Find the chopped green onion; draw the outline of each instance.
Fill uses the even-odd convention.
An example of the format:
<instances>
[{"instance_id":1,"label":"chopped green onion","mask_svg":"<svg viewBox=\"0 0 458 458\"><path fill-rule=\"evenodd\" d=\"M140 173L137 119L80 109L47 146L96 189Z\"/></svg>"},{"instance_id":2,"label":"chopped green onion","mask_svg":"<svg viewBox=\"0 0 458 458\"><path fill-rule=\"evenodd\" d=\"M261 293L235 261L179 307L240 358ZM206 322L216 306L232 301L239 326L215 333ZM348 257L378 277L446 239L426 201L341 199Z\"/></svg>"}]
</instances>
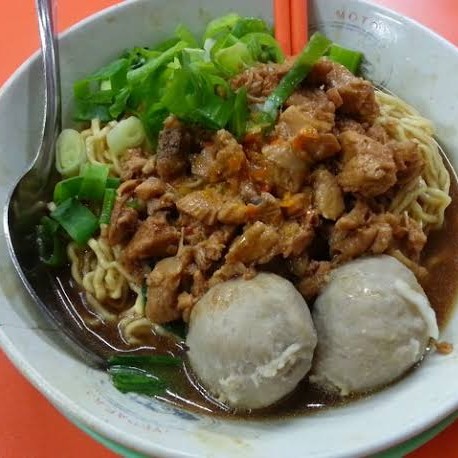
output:
<instances>
[{"instance_id":1,"label":"chopped green onion","mask_svg":"<svg viewBox=\"0 0 458 458\"><path fill-rule=\"evenodd\" d=\"M265 63L272 62L283 63L285 56L278 42L272 35L265 33L253 32L244 36L239 40L247 46L254 60Z\"/></svg>"},{"instance_id":2,"label":"chopped green onion","mask_svg":"<svg viewBox=\"0 0 458 458\"><path fill-rule=\"evenodd\" d=\"M111 215L116 199L116 190L111 188L104 189L105 190L102 208L99 219L100 224L110 224Z\"/></svg>"},{"instance_id":3,"label":"chopped green onion","mask_svg":"<svg viewBox=\"0 0 458 458\"><path fill-rule=\"evenodd\" d=\"M166 50L158 57L146 62L143 66L128 72L128 82L134 83L139 81L147 77L153 73L159 68L163 65L173 60L181 51L190 45L184 41L180 41L170 48Z\"/></svg>"},{"instance_id":4,"label":"chopped green onion","mask_svg":"<svg viewBox=\"0 0 458 458\"><path fill-rule=\"evenodd\" d=\"M255 62L247 46L240 41L239 41L231 46L220 49L214 54L214 61L222 71L231 76L239 73L249 66L253 65Z\"/></svg>"},{"instance_id":5,"label":"chopped green onion","mask_svg":"<svg viewBox=\"0 0 458 458\"><path fill-rule=\"evenodd\" d=\"M77 176L62 180L55 185L53 196L53 201L58 204L69 198L74 197L79 197L81 187L83 180L83 176ZM108 177L106 181L106 188L115 190L119 187L121 179L114 177Z\"/></svg>"},{"instance_id":6,"label":"chopped green onion","mask_svg":"<svg viewBox=\"0 0 458 458\"><path fill-rule=\"evenodd\" d=\"M118 155L129 149L140 146L144 141L146 137L142 122L136 116L130 116L130 117L121 121L109 131L106 138L108 147L113 154Z\"/></svg>"},{"instance_id":7,"label":"chopped green onion","mask_svg":"<svg viewBox=\"0 0 458 458\"><path fill-rule=\"evenodd\" d=\"M181 40L187 42L190 48L197 48L199 47L198 43L196 39L190 30L185 26L181 24L179 24L175 31L175 35Z\"/></svg>"},{"instance_id":8,"label":"chopped green onion","mask_svg":"<svg viewBox=\"0 0 458 458\"><path fill-rule=\"evenodd\" d=\"M121 108L126 96L125 89L127 82L127 73L129 66L129 60L125 58L121 58L114 61L85 78L75 82L74 87L75 106L74 119L78 121L85 121L97 118L103 121L111 120L113 115L110 114L110 106L113 106L112 110L114 114ZM122 91L122 96L118 95Z\"/></svg>"},{"instance_id":9,"label":"chopped green onion","mask_svg":"<svg viewBox=\"0 0 458 458\"><path fill-rule=\"evenodd\" d=\"M361 52L348 49L333 43L330 48L328 56L333 61L339 63L343 65L354 74L357 74L363 55Z\"/></svg>"},{"instance_id":10,"label":"chopped green onion","mask_svg":"<svg viewBox=\"0 0 458 458\"><path fill-rule=\"evenodd\" d=\"M114 177L107 177L106 186L106 188L115 189L117 189L120 185L121 181L120 178Z\"/></svg>"},{"instance_id":11,"label":"chopped green onion","mask_svg":"<svg viewBox=\"0 0 458 458\"><path fill-rule=\"evenodd\" d=\"M60 134L56 142L56 169L62 176L67 177L78 175L81 167L87 160L85 143L83 138L80 133L72 129L64 129Z\"/></svg>"},{"instance_id":12,"label":"chopped green onion","mask_svg":"<svg viewBox=\"0 0 458 458\"><path fill-rule=\"evenodd\" d=\"M63 202L49 215L60 224L73 240L79 244L83 244L87 242L91 236L95 233L99 226L98 218L86 207L84 206L74 198L70 198Z\"/></svg>"},{"instance_id":13,"label":"chopped green onion","mask_svg":"<svg viewBox=\"0 0 458 458\"><path fill-rule=\"evenodd\" d=\"M142 369L133 367L117 366L111 366L108 370L108 372L111 376L114 386L123 393L131 392L153 396L163 393L167 387L166 383L159 378L148 372Z\"/></svg>"},{"instance_id":14,"label":"chopped green onion","mask_svg":"<svg viewBox=\"0 0 458 458\"><path fill-rule=\"evenodd\" d=\"M247 91L245 87L241 87L237 92L235 98L233 111L232 116L230 123L230 129L238 139L242 138L246 131L247 126L248 114L247 95Z\"/></svg>"},{"instance_id":15,"label":"chopped green onion","mask_svg":"<svg viewBox=\"0 0 458 458\"><path fill-rule=\"evenodd\" d=\"M58 235L59 227L59 223L44 215L40 223L37 227L37 243L40 260L45 264L51 267L58 267L62 265L66 258L65 246Z\"/></svg>"},{"instance_id":16,"label":"chopped green onion","mask_svg":"<svg viewBox=\"0 0 458 458\"><path fill-rule=\"evenodd\" d=\"M76 176L61 181L57 183L54 189L53 197L53 201L58 204L72 197L78 196L83 180L83 176Z\"/></svg>"},{"instance_id":17,"label":"chopped green onion","mask_svg":"<svg viewBox=\"0 0 458 458\"><path fill-rule=\"evenodd\" d=\"M218 35L231 32L237 23L240 18L238 14L234 13L230 13L226 15L215 19L209 22L203 37L203 41L209 38L212 38Z\"/></svg>"},{"instance_id":18,"label":"chopped green onion","mask_svg":"<svg viewBox=\"0 0 458 458\"><path fill-rule=\"evenodd\" d=\"M274 123L278 115L278 111L287 99L294 91L301 81L305 78L319 58L323 56L329 48L332 42L323 35L316 31L312 36L304 49L297 58L293 66L282 79L279 84L266 100L261 110L263 117L263 121L267 120L270 124Z\"/></svg>"},{"instance_id":19,"label":"chopped green onion","mask_svg":"<svg viewBox=\"0 0 458 458\"><path fill-rule=\"evenodd\" d=\"M109 171L109 167L104 164L88 163L83 166L82 175L83 179L79 193L79 198L83 200L100 201L103 199L108 175Z\"/></svg>"},{"instance_id":20,"label":"chopped green onion","mask_svg":"<svg viewBox=\"0 0 458 458\"><path fill-rule=\"evenodd\" d=\"M248 34L253 33L262 33L272 35L272 30L268 26L265 21L259 18L253 17L240 17L235 24L231 32L235 37L240 38Z\"/></svg>"},{"instance_id":21,"label":"chopped green onion","mask_svg":"<svg viewBox=\"0 0 458 458\"><path fill-rule=\"evenodd\" d=\"M128 100L131 94L131 88L126 86L127 87L122 88L114 98L112 105L109 108L109 113L112 118L116 119L125 111Z\"/></svg>"},{"instance_id":22,"label":"chopped green onion","mask_svg":"<svg viewBox=\"0 0 458 458\"><path fill-rule=\"evenodd\" d=\"M108 366L118 366L139 367L141 368L159 366L178 366L182 364L182 360L181 358L169 355L118 355L108 358Z\"/></svg>"}]
</instances>

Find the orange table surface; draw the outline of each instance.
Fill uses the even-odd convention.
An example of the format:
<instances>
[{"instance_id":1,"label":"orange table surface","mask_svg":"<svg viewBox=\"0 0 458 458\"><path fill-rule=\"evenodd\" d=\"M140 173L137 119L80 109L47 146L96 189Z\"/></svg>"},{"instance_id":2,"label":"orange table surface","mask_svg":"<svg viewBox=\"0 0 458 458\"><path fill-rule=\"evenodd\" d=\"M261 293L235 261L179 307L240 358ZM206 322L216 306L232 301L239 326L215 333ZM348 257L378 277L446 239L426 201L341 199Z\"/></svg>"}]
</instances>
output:
<instances>
[{"instance_id":1,"label":"orange table surface","mask_svg":"<svg viewBox=\"0 0 458 458\"><path fill-rule=\"evenodd\" d=\"M55 457L70 458L88 457L107 458L115 456L78 429L67 420L20 374L0 350L0 458L44 458ZM0 17L0 86L13 72L38 46L38 39L33 0L2 0L2 13ZM458 0L378 0L373 2L388 6L423 23L443 36L458 46L458 28L455 23L458 18ZM436 457L447 458L458 457L458 420L428 443L408 456L412 458L425 458ZM59 29L63 30L85 17L101 9L118 2L114 0L59 0Z\"/></svg>"}]
</instances>

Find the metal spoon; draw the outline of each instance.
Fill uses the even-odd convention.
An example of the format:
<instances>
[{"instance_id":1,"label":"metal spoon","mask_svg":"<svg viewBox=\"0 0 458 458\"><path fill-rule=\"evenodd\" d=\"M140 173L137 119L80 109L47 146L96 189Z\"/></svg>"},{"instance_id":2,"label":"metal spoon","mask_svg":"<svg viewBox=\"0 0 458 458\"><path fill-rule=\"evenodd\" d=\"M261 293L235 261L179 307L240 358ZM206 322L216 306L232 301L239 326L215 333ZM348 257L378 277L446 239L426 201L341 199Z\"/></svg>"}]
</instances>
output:
<instances>
[{"instance_id":1,"label":"metal spoon","mask_svg":"<svg viewBox=\"0 0 458 458\"><path fill-rule=\"evenodd\" d=\"M109 346L88 333L81 319L78 320L70 298L63 293L57 278L45 268L36 253L35 244L36 226L46 209L46 203L51 199L53 187L57 179L53 166L56 139L61 129L61 93L59 71L58 43L53 16L55 0L36 0L36 6L41 44L45 87L45 100L44 121L41 140L36 157L27 171L14 185L4 208L4 229L11 259L24 285L45 316L57 327L66 342L70 344L69 349L76 353L92 366L103 366L108 355L113 353Z\"/></svg>"}]
</instances>

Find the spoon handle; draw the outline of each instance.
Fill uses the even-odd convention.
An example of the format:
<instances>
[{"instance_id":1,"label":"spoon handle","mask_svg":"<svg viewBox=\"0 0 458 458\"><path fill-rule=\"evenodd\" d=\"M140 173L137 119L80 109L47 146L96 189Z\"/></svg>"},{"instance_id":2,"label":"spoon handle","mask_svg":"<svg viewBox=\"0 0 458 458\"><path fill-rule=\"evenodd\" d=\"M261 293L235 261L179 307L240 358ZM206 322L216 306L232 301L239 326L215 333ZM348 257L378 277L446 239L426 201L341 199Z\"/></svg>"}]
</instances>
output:
<instances>
[{"instance_id":1,"label":"spoon handle","mask_svg":"<svg viewBox=\"0 0 458 458\"><path fill-rule=\"evenodd\" d=\"M56 10L56 0L36 0L36 5L42 54L42 59L45 87L45 112L43 129L42 134L43 141L37 155L33 168L43 177L49 177L54 164L55 143L61 129L61 94L59 68L59 63L58 42L54 19Z\"/></svg>"}]
</instances>

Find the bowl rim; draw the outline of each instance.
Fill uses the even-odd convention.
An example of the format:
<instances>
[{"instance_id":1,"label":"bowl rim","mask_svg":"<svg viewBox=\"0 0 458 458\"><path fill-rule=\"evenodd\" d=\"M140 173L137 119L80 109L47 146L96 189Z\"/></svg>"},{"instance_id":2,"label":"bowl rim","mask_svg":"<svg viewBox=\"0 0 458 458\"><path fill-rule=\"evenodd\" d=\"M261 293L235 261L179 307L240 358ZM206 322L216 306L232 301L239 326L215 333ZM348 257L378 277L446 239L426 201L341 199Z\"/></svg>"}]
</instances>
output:
<instances>
[{"instance_id":1,"label":"bowl rim","mask_svg":"<svg viewBox=\"0 0 458 458\"><path fill-rule=\"evenodd\" d=\"M13 341L3 331L0 326L0 347L8 358L27 380L45 396L49 402L57 408L65 417L70 418L80 426L84 426L98 435L112 442L141 453L140 448L160 457L186 457L191 456L184 451L172 448L142 439L136 439L129 433L114 429L112 425L85 409L81 409L69 396L56 389L42 377L41 373L32 367L25 355L16 349ZM458 412L458 394L447 402L442 403L433 414L417 420L414 425L408 426L401 432L395 432L390 435L386 435L372 444L355 447L352 452L352 456L364 456L378 454L384 451L388 452L423 434L448 417ZM353 4L369 7L398 21L403 21L406 25L419 29L431 38L450 50L458 56L458 47L442 36L416 20L395 11L387 7L373 3L371 0L352 0ZM99 11L74 24L59 34L59 39L66 38L75 31L86 25L119 11L129 8L130 4L142 2L146 0L132 0L128 2L121 2ZM0 88L0 100L19 77L28 71L32 64L40 58L41 51L36 49L13 73ZM418 446L425 444L419 439ZM9 186L5 195L9 195ZM453 313L458 313L457 308ZM334 456L345 456L336 454Z\"/></svg>"}]
</instances>

